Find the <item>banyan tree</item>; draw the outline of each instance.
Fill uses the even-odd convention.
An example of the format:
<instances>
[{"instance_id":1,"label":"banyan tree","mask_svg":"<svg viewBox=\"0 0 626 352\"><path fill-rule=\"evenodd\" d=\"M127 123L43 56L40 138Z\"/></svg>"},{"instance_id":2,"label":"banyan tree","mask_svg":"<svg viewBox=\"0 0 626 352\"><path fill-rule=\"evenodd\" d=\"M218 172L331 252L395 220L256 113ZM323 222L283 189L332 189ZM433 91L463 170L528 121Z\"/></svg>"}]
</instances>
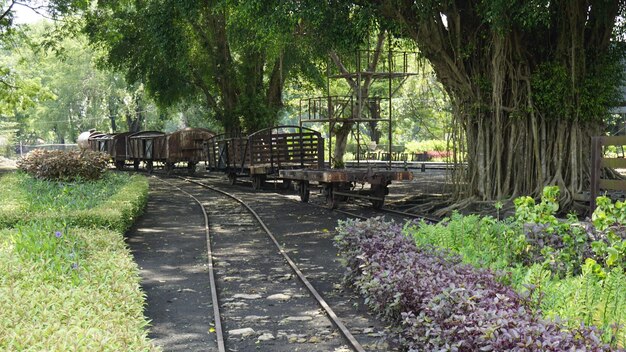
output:
<instances>
[{"instance_id":1,"label":"banyan tree","mask_svg":"<svg viewBox=\"0 0 626 352\"><path fill-rule=\"evenodd\" d=\"M564 204L571 203L574 196L588 189L590 170L590 136L602 133L603 122L618 98L623 68L622 51L619 41L619 18L623 23L624 1L608 0L483 0L479 1L451 0L437 1L379 0L364 2L360 6L372 6L383 22L398 35L415 40L421 52L429 60L452 100L455 112L455 156L468 162L456 175L458 183L457 194L459 198L474 200L491 200L523 195L538 195L547 184L560 186Z\"/></svg>"}]
</instances>

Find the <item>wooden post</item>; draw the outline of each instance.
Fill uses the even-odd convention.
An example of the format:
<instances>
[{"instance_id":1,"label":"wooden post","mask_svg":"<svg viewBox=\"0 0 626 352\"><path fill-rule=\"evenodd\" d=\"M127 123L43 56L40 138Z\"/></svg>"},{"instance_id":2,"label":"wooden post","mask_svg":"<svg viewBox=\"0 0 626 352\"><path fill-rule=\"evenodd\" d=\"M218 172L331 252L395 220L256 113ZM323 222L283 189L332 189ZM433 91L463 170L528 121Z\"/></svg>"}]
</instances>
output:
<instances>
[{"instance_id":1,"label":"wooden post","mask_svg":"<svg viewBox=\"0 0 626 352\"><path fill-rule=\"evenodd\" d=\"M590 204L590 211L592 214L596 207L596 198L598 197L599 189L600 171L601 173L600 164L602 156L602 137L592 137L591 166Z\"/></svg>"}]
</instances>

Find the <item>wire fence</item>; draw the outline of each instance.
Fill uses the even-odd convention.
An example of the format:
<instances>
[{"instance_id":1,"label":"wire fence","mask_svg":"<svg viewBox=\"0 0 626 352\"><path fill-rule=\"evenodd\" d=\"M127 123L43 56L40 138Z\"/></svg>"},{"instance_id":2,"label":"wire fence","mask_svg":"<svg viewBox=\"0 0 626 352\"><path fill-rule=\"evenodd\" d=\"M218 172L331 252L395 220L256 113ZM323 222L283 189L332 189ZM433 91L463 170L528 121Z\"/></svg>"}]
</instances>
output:
<instances>
[{"instance_id":1,"label":"wire fence","mask_svg":"<svg viewBox=\"0 0 626 352\"><path fill-rule=\"evenodd\" d=\"M17 156L21 157L27 154L31 151L36 149L55 150L74 150L78 149L78 144L47 144L27 145L20 143L15 146L15 152Z\"/></svg>"}]
</instances>

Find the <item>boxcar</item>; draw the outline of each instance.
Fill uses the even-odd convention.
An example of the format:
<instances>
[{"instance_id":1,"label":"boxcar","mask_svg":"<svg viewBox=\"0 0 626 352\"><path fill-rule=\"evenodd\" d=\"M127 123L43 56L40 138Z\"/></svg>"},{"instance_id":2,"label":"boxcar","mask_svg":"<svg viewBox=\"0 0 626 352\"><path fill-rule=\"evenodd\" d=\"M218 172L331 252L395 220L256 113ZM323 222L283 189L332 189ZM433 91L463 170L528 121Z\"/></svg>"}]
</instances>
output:
<instances>
[{"instance_id":1,"label":"boxcar","mask_svg":"<svg viewBox=\"0 0 626 352\"><path fill-rule=\"evenodd\" d=\"M149 173L153 171L155 161L164 163L166 160L166 134L158 131L140 131L132 134L128 136L127 145L128 143L128 159L133 161L135 169L138 169L140 162L144 162Z\"/></svg>"},{"instance_id":2,"label":"boxcar","mask_svg":"<svg viewBox=\"0 0 626 352\"><path fill-rule=\"evenodd\" d=\"M113 134L111 140L109 151L112 160L115 166L118 170L122 170L124 168L126 160L130 160L128 144L128 137L134 133L130 132L124 132L122 133Z\"/></svg>"},{"instance_id":3,"label":"boxcar","mask_svg":"<svg viewBox=\"0 0 626 352\"><path fill-rule=\"evenodd\" d=\"M95 133L90 135L88 139L89 149L93 151L97 151L105 153L110 154L110 147L112 138L110 134L102 133Z\"/></svg>"},{"instance_id":4,"label":"boxcar","mask_svg":"<svg viewBox=\"0 0 626 352\"><path fill-rule=\"evenodd\" d=\"M91 129L91 130L83 132L78 136L77 141L78 147L82 150L84 150L91 149L90 145L89 140L90 137L97 134L101 134L102 133L95 130L96 129Z\"/></svg>"},{"instance_id":5,"label":"boxcar","mask_svg":"<svg viewBox=\"0 0 626 352\"><path fill-rule=\"evenodd\" d=\"M201 161L206 159L204 153L204 146L205 142L215 135L205 128L187 128L168 134L166 138L165 168L168 173L174 168L176 164L182 162L187 163L187 167L190 173L195 172L195 166Z\"/></svg>"}]
</instances>

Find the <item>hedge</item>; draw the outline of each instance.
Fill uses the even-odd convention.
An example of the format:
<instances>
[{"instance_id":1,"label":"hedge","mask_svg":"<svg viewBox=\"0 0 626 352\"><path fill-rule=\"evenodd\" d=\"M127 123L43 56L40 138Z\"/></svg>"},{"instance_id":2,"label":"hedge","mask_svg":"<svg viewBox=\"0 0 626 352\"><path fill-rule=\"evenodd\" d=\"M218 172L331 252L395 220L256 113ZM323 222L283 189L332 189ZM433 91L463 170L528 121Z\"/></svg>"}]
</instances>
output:
<instances>
[{"instance_id":1,"label":"hedge","mask_svg":"<svg viewBox=\"0 0 626 352\"><path fill-rule=\"evenodd\" d=\"M57 238L56 232L46 226L26 226L13 229L0 230L0 333L0 350L13 351L29 350L68 351L72 350L145 351L155 349L147 337L147 321L143 315L143 294L140 289L138 270L120 233L104 230L68 228L58 232L62 234ZM42 241L50 245L41 245Z\"/></svg>"},{"instance_id":2,"label":"hedge","mask_svg":"<svg viewBox=\"0 0 626 352\"><path fill-rule=\"evenodd\" d=\"M25 195L18 190L10 178L16 175L8 175L3 178L9 178L8 182L0 182L6 189L3 196L0 196L0 227L12 227L17 225L39 221L45 221L58 220L63 222L68 226L92 228L104 228L124 233L131 225L144 208L147 201L148 183L144 177L135 175L117 192L94 207L89 209L67 210L52 209L41 211L28 212L28 203Z\"/></svg>"}]
</instances>

